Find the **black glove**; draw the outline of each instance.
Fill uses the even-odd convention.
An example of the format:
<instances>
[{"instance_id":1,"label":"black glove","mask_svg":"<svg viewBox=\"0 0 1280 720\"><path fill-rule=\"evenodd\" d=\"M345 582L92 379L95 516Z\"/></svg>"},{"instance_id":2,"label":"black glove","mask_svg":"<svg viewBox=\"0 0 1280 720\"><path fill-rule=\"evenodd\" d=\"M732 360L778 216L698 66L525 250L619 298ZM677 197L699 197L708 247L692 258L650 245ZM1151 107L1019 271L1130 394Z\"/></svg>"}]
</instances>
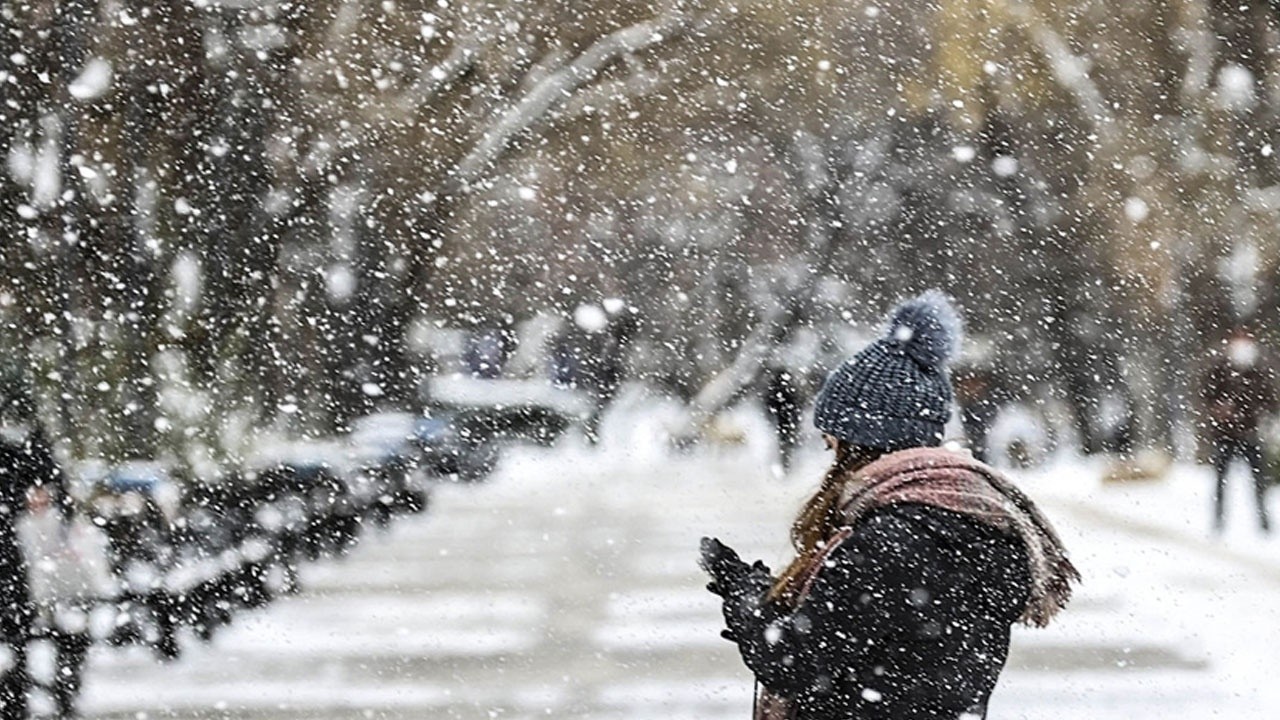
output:
<instances>
[{"instance_id":1,"label":"black glove","mask_svg":"<svg viewBox=\"0 0 1280 720\"><path fill-rule=\"evenodd\" d=\"M707 589L716 595L724 596L723 588L736 584L746 575L759 574L771 579L771 570L763 561L757 560L749 566L742 560L733 549L714 538L703 537L701 541L701 554L698 565L714 579L708 584Z\"/></svg>"},{"instance_id":2,"label":"black glove","mask_svg":"<svg viewBox=\"0 0 1280 720\"><path fill-rule=\"evenodd\" d=\"M740 633L736 632L748 625L755 625L751 620L760 618L761 603L774 582L769 569L761 560L748 565L730 548L714 538L702 538L700 566L714 578L707 589L723 599L723 612L729 628L720 634L728 640L738 642Z\"/></svg>"},{"instance_id":3,"label":"black glove","mask_svg":"<svg viewBox=\"0 0 1280 720\"><path fill-rule=\"evenodd\" d=\"M725 588L733 584L740 577L746 574L750 569L734 550L716 539L705 537L701 539L699 566L712 577L712 582L708 584L708 590L723 597Z\"/></svg>"}]
</instances>

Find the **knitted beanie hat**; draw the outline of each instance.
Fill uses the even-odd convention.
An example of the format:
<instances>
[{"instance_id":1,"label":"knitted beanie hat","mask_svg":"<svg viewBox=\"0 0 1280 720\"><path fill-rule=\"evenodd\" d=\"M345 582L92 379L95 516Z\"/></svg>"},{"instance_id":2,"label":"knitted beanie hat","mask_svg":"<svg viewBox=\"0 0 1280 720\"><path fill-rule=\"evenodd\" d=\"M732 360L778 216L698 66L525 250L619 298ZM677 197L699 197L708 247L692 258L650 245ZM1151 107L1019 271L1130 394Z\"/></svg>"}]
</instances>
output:
<instances>
[{"instance_id":1,"label":"knitted beanie hat","mask_svg":"<svg viewBox=\"0 0 1280 720\"><path fill-rule=\"evenodd\" d=\"M888 450L940 445L943 429L950 416L953 397L947 364L959 345L962 330L959 315L949 298L938 290L931 290L898 306L891 315L885 335L845 362L828 376L816 402L815 425L820 430L850 444Z\"/></svg>"}]
</instances>

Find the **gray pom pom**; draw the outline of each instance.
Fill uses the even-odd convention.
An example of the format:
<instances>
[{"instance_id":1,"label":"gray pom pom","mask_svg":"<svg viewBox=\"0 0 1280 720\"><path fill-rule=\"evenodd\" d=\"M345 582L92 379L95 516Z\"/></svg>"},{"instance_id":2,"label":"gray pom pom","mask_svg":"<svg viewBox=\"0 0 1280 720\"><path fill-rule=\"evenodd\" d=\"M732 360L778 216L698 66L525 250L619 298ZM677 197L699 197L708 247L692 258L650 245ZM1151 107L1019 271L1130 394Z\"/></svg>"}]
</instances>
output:
<instances>
[{"instance_id":1,"label":"gray pom pom","mask_svg":"<svg viewBox=\"0 0 1280 720\"><path fill-rule=\"evenodd\" d=\"M940 370L957 353L963 330L959 314L949 297L937 289L926 292L915 298L902 303L893 311L886 335L886 339L902 348L905 353L923 366Z\"/></svg>"}]
</instances>

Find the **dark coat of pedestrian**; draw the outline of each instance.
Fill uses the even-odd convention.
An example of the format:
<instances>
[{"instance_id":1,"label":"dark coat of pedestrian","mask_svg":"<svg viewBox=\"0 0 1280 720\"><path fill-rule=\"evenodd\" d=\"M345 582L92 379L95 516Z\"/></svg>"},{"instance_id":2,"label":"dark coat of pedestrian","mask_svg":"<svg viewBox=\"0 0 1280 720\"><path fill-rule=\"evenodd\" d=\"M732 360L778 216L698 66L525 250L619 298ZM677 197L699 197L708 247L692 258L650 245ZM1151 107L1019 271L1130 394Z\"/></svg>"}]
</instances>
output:
<instances>
[{"instance_id":1,"label":"dark coat of pedestrian","mask_svg":"<svg viewBox=\"0 0 1280 720\"><path fill-rule=\"evenodd\" d=\"M585 303L574 311L572 320L554 340L551 348L552 378L557 385L580 390L589 395L594 408L584 422L586 438L593 444L599 442L602 419L615 398L624 378L627 352L639 326L639 320L634 309L617 299L608 299L601 305Z\"/></svg>"},{"instance_id":2,"label":"dark coat of pedestrian","mask_svg":"<svg viewBox=\"0 0 1280 720\"><path fill-rule=\"evenodd\" d=\"M30 593L27 580L26 565L16 531L17 521L26 503L26 491L30 484L29 467L24 446L14 439L0 436L0 635L6 642L25 635L29 626Z\"/></svg>"},{"instance_id":3,"label":"dark coat of pedestrian","mask_svg":"<svg viewBox=\"0 0 1280 720\"><path fill-rule=\"evenodd\" d=\"M1229 340L1222 355L1207 370L1202 385L1202 392L1207 410L1208 432L1216 481L1213 512L1213 526L1218 532L1223 529L1225 496L1227 475L1232 460L1239 459L1248 465L1252 474L1255 503L1260 527L1265 531L1270 531L1270 522L1265 502L1267 479L1263 449L1259 431L1265 418L1276 411L1277 401L1273 378L1263 362L1256 342L1244 331L1236 331Z\"/></svg>"},{"instance_id":4,"label":"dark coat of pedestrian","mask_svg":"<svg viewBox=\"0 0 1280 720\"><path fill-rule=\"evenodd\" d=\"M61 486L61 475L53 458L52 451L42 432L18 427L7 427L0 431L0 641L6 648L6 661L0 671L0 720L14 720L27 717L27 692L30 682L26 667L27 647L32 631L35 615L28 576L28 569L17 532L18 520L26 505L28 488L35 486Z\"/></svg>"},{"instance_id":5,"label":"dark coat of pedestrian","mask_svg":"<svg viewBox=\"0 0 1280 720\"><path fill-rule=\"evenodd\" d=\"M801 423L803 398L799 380L795 373L781 366L771 365L765 369L763 380L764 408L774 430L779 463L784 473L791 470L793 456L798 444Z\"/></svg>"},{"instance_id":6,"label":"dark coat of pedestrian","mask_svg":"<svg viewBox=\"0 0 1280 720\"><path fill-rule=\"evenodd\" d=\"M989 443L989 435L999 413L1001 404L1000 391L995 373L990 369L971 366L965 368L954 377L962 426L970 449L975 458L983 462L991 462L991 450Z\"/></svg>"},{"instance_id":7,"label":"dark coat of pedestrian","mask_svg":"<svg viewBox=\"0 0 1280 720\"><path fill-rule=\"evenodd\" d=\"M1046 625L1066 603L1079 576L1049 522L1026 495L996 471L967 454L939 448L952 400L946 363L959 339L959 317L941 293L930 293L897 308L886 335L832 373L818 397L815 422L837 454L818 492L809 499L791 530L797 556L777 578L760 562L748 565L720 541L704 538L702 565L714 578L709 588L723 598L726 632L757 679L756 720L813 719L954 720L961 717L985 717L987 702L1005 663L1013 624Z\"/></svg>"}]
</instances>

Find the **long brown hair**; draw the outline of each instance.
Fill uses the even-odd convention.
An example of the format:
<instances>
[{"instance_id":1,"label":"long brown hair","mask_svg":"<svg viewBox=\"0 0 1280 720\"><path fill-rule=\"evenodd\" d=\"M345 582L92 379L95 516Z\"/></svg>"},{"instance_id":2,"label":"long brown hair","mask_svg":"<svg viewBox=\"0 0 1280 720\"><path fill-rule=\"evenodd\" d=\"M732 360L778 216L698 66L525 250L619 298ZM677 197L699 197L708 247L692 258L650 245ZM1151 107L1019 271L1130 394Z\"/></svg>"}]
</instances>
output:
<instances>
[{"instance_id":1,"label":"long brown hair","mask_svg":"<svg viewBox=\"0 0 1280 720\"><path fill-rule=\"evenodd\" d=\"M854 472L885 454L886 450L836 441L834 462L827 471L819 488L805 503L792 525L790 533L796 556L775 582L767 595L770 600L793 601L804 579L804 572L823 549L827 540L836 532L840 524L840 510L839 503L845 484Z\"/></svg>"}]
</instances>

